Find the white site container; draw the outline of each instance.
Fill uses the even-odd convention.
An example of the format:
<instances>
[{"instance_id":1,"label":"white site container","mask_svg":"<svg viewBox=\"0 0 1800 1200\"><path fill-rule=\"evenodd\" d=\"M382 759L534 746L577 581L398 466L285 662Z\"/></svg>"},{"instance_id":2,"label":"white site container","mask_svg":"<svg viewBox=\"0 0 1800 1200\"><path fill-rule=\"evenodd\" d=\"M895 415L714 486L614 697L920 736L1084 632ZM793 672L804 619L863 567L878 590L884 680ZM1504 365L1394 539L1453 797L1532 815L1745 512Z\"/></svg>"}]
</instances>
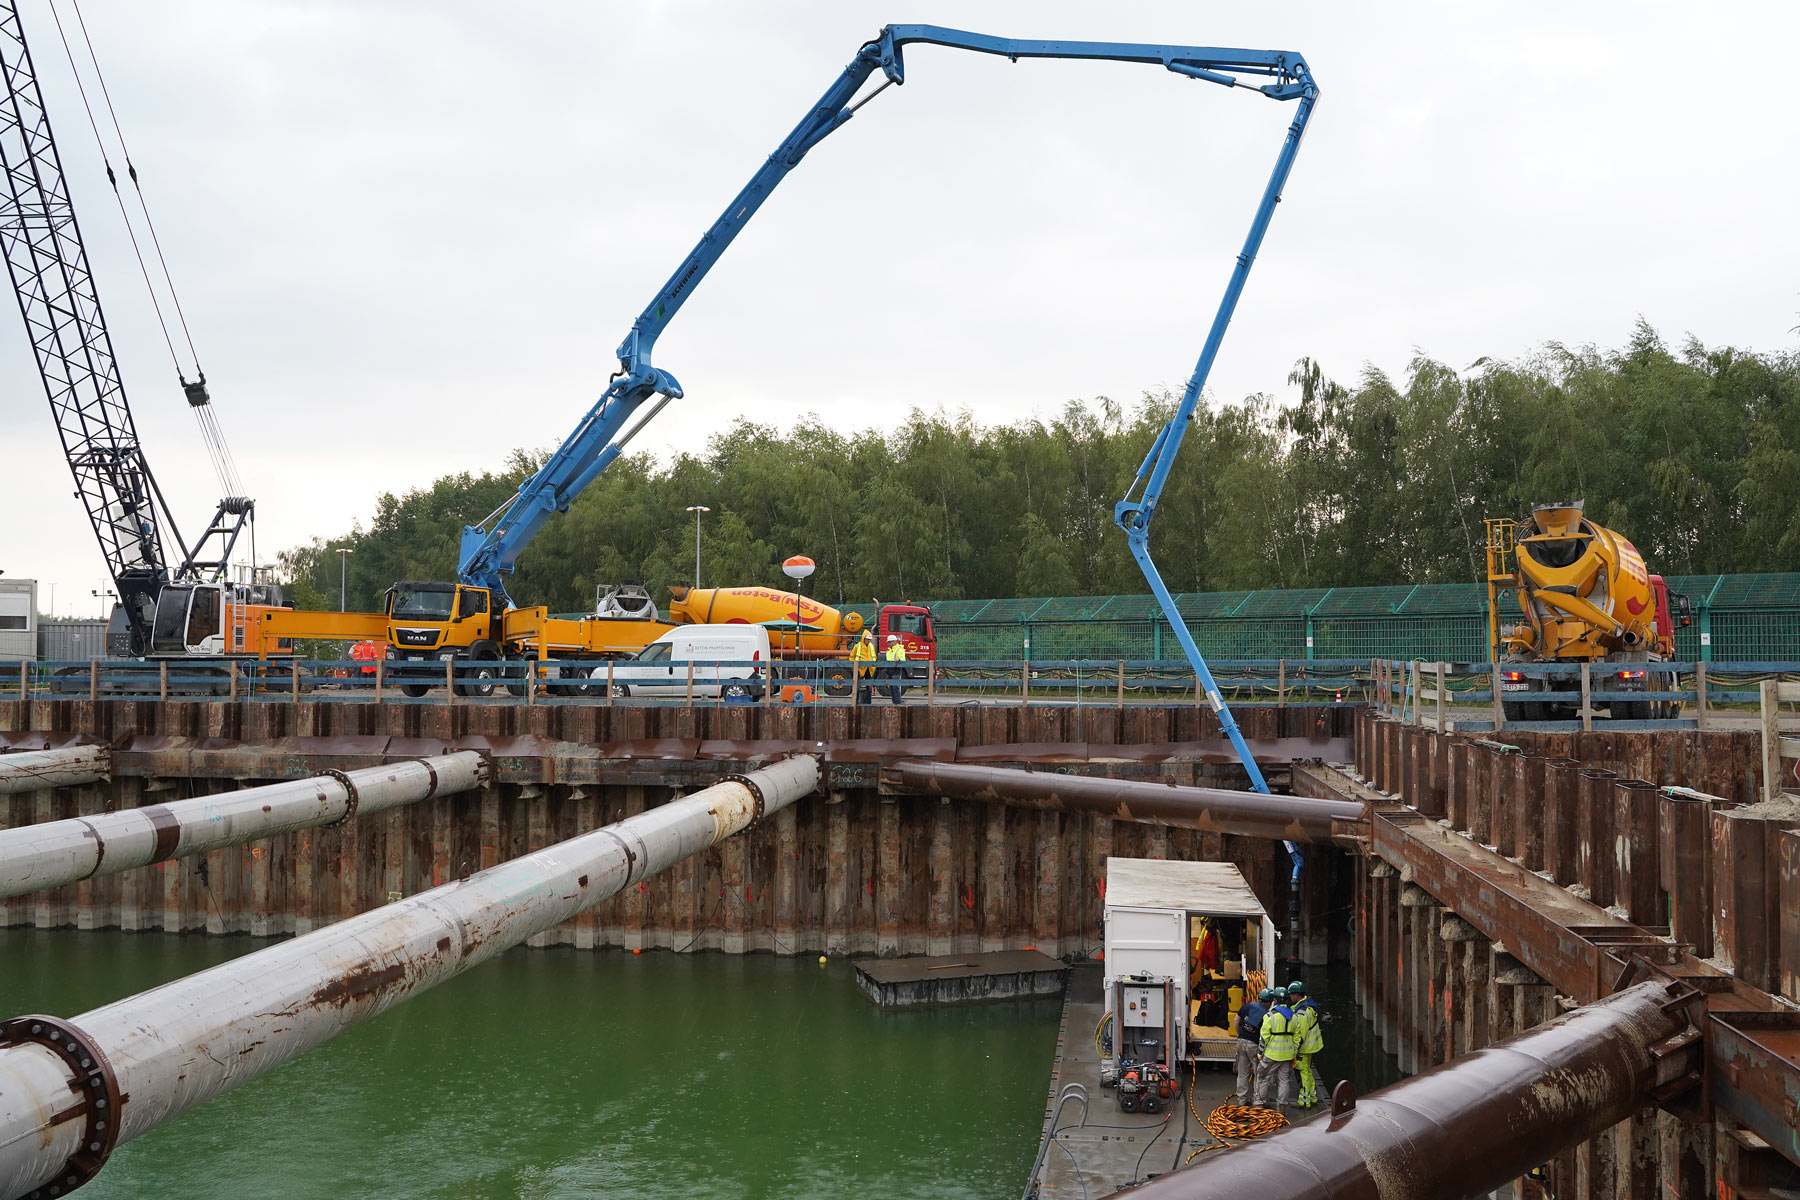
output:
<instances>
[{"instance_id":1,"label":"white site container","mask_svg":"<svg viewBox=\"0 0 1800 1200\"><path fill-rule=\"evenodd\" d=\"M1184 1060L1232 1062L1235 1056L1235 1024L1229 1016L1223 1025L1194 1027L1191 982L1196 969L1195 938L1203 917L1224 942L1235 937L1237 954L1221 957L1220 976L1234 976L1239 987L1258 973L1267 978L1278 959L1274 924L1237 867L1230 863L1107 858L1104 913L1104 969L1107 1012L1112 1015L1115 1058L1128 1025L1162 1025L1171 1067ZM1114 1011L1123 1002L1124 1020Z\"/></svg>"}]
</instances>

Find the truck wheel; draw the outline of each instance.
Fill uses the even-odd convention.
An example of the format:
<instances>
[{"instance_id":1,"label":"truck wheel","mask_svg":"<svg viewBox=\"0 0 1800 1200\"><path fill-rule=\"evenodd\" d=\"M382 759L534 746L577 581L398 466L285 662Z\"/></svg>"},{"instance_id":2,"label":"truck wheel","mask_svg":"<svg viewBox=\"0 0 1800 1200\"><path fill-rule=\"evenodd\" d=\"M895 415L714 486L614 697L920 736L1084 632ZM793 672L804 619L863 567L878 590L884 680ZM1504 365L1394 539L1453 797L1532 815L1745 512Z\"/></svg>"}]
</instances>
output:
<instances>
[{"instance_id":1,"label":"truck wheel","mask_svg":"<svg viewBox=\"0 0 1800 1200\"><path fill-rule=\"evenodd\" d=\"M1533 713L1537 706L1531 703L1516 701L1502 701L1502 710L1504 718L1508 723L1537 719Z\"/></svg>"},{"instance_id":2,"label":"truck wheel","mask_svg":"<svg viewBox=\"0 0 1800 1200\"><path fill-rule=\"evenodd\" d=\"M413 683L405 683L400 685L400 689L404 695L410 698L422 698L429 692L429 685Z\"/></svg>"},{"instance_id":3,"label":"truck wheel","mask_svg":"<svg viewBox=\"0 0 1800 1200\"><path fill-rule=\"evenodd\" d=\"M1610 706L1611 717L1620 720L1640 721L1650 719L1651 702L1647 701L1615 701Z\"/></svg>"},{"instance_id":4,"label":"truck wheel","mask_svg":"<svg viewBox=\"0 0 1800 1200\"><path fill-rule=\"evenodd\" d=\"M723 690L723 695L728 698L749 698L752 694L750 685L740 684L727 684Z\"/></svg>"},{"instance_id":5,"label":"truck wheel","mask_svg":"<svg viewBox=\"0 0 1800 1200\"><path fill-rule=\"evenodd\" d=\"M459 673L464 681L457 684L458 695L483 698L492 696L504 673L498 648L491 641L481 640L471 645L467 657L468 667Z\"/></svg>"},{"instance_id":6,"label":"truck wheel","mask_svg":"<svg viewBox=\"0 0 1800 1200\"><path fill-rule=\"evenodd\" d=\"M830 667L825 670L823 691L830 696L846 696L850 694L852 675L850 669L843 667Z\"/></svg>"}]
</instances>

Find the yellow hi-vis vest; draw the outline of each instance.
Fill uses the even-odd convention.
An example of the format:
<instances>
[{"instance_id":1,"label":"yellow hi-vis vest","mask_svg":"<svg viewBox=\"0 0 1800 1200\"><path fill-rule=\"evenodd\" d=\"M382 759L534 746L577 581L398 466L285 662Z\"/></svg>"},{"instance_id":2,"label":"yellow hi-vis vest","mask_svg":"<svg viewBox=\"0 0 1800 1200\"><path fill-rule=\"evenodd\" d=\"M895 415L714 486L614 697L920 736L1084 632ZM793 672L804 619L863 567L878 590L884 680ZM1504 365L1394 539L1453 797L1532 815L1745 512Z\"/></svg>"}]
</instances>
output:
<instances>
[{"instance_id":1,"label":"yellow hi-vis vest","mask_svg":"<svg viewBox=\"0 0 1800 1200\"><path fill-rule=\"evenodd\" d=\"M903 643L895 643L888 646L885 651L885 660L891 662L903 662L907 660L907 652Z\"/></svg>"},{"instance_id":2,"label":"yellow hi-vis vest","mask_svg":"<svg viewBox=\"0 0 1800 1200\"><path fill-rule=\"evenodd\" d=\"M1293 1015L1287 1007L1277 1005L1270 1008L1263 1020L1260 1032L1260 1045L1263 1057L1276 1062L1293 1061L1299 1053Z\"/></svg>"},{"instance_id":3,"label":"yellow hi-vis vest","mask_svg":"<svg viewBox=\"0 0 1800 1200\"><path fill-rule=\"evenodd\" d=\"M875 659L875 646L871 640L859 639L852 648L851 656L853 660L859 664L857 670L860 675L868 676L873 673L873 663ZM865 667L860 665L865 662L871 665Z\"/></svg>"},{"instance_id":4,"label":"yellow hi-vis vest","mask_svg":"<svg viewBox=\"0 0 1800 1200\"><path fill-rule=\"evenodd\" d=\"M1317 1054L1323 1050L1323 1042L1319 1011L1313 1003L1306 1001L1295 1007L1290 1028L1296 1038L1299 1052L1306 1055Z\"/></svg>"}]
</instances>

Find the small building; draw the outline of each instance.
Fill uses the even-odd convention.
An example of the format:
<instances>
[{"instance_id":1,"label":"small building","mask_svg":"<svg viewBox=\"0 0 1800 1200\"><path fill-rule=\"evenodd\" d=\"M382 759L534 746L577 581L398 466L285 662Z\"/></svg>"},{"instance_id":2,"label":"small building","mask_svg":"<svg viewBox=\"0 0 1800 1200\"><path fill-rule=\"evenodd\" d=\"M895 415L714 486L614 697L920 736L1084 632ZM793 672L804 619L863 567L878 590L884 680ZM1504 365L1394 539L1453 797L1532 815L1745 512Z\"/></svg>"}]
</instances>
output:
<instances>
[{"instance_id":1,"label":"small building","mask_svg":"<svg viewBox=\"0 0 1800 1200\"><path fill-rule=\"evenodd\" d=\"M1114 1061L1157 1064L1171 1072L1181 1061L1231 1062L1235 1059L1236 1015L1243 1002L1264 987L1277 956L1274 924L1237 867L1230 863L1107 858L1104 921L1106 1011L1113 1016Z\"/></svg>"},{"instance_id":2,"label":"small building","mask_svg":"<svg viewBox=\"0 0 1800 1200\"><path fill-rule=\"evenodd\" d=\"M0 661L36 660L37 655L37 612L35 580L0 578Z\"/></svg>"}]
</instances>

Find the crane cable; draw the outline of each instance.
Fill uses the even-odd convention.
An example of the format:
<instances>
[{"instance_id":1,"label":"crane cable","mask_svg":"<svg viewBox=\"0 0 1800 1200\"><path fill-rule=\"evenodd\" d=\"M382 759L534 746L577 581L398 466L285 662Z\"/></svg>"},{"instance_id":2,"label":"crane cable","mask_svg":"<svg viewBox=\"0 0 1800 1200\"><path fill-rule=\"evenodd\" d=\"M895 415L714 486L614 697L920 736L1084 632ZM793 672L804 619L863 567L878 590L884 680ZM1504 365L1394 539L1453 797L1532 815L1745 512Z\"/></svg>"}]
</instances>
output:
<instances>
[{"instance_id":1,"label":"crane cable","mask_svg":"<svg viewBox=\"0 0 1800 1200\"><path fill-rule=\"evenodd\" d=\"M77 0L69 0L101 94L121 150L147 231L197 378L190 385L175 345L134 225L118 186L117 177L55 0L47 0L55 23L130 241L173 364L194 413L220 486L228 496L242 496L245 490L220 424L205 390L205 377L183 308L142 190L141 184Z\"/></svg>"}]
</instances>

